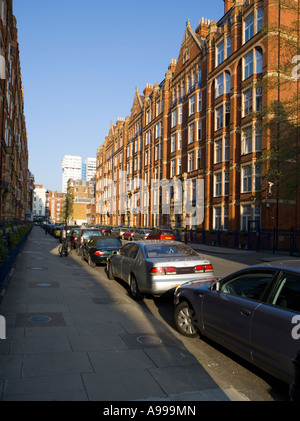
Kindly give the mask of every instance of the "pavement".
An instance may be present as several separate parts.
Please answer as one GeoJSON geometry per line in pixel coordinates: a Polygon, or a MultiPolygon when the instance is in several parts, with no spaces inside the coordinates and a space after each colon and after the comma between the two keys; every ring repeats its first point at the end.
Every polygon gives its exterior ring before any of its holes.
{"type": "MultiPolygon", "coordinates": [[[[0,298],[0,313],[6,320],[6,339],[0,339],[0,401],[92,401],[100,403],[132,401],[159,402],[240,401],[248,400],[234,388],[221,389],[179,339],[173,335],[170,329],[127,294],[125,289],[116,287],[113,282],[97,276],[97,272],[86,264],[82,265],[75,253],[61,259],[58,254],[58,241],[38,227],[34,227],[11,272],[8,285],[0,298]]],[[[233,250],[192,244],[195,249],[219,254],[256,253],[242,250],[233,250]]],[[[258,260],[277,258],[271,254],[257,254],[258,260]]]]}

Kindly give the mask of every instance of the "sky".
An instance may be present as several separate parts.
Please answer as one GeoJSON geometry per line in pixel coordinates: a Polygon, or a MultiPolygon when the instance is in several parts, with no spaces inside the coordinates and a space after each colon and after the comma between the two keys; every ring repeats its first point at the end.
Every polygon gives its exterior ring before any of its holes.
{"type": "Polygon", "coordinates": [[[24,88],[25,117],[28,136],[29,169],[34,176],[36,184],[41,184],[47,189],[62,192],[62,174],[61,161],[65,155],[81,155],[83,163],[87,157],[96,157],[97,149],[103,144],[112,120],[114,125],[119,117],[124,118],[129,116],[137,86],[141,95],[147,83],[155,84],[163,81],[172,57],[177,60],[188,18],[194,31],[202,17],[212,20],[218,20],[224,15],[224,5],[223,0],[202,1],[198,0],[154,0],[147,2],[132,0],[50,0],[13,0],[13,12],[17,20],[18,37],[20,52],[22,81],[24,88]]]}

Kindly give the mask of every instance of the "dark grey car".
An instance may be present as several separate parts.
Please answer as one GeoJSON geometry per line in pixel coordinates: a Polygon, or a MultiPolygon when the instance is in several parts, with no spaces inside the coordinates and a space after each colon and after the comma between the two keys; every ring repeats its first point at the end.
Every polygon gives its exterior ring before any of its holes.
{"type": "Polygon", "coordinates": [[[178,287],[175,292],[175,323],[177,328],[182,334],[192,337],[199,334],[210,338],[274,376],[288,383],[292,383],[294,375],[293,361],[300,347],[300,260],[282,261],[252,266],[234,273],[219,280],[205,282],[197,281],[189,282],[178,287]]]}

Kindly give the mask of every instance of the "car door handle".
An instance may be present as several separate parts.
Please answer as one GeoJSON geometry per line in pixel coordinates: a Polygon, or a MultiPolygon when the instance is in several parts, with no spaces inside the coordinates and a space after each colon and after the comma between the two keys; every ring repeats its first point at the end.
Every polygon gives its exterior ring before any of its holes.
{"type": "Polygon", "coordinates": [[[251,315],[251,311],[246,309],[241,309],[240,312],[241,315],[244,316],[249,316],[251,315]]]}

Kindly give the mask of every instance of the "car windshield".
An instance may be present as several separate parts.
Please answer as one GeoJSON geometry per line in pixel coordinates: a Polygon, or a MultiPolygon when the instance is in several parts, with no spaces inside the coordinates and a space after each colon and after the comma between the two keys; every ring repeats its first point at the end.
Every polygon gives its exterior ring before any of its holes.
{"type": "Polygon", "coordinates": [[[98,247],[106,247],[110,248],[120,247],[120,243],[118,239],[113,239],[107,238],[109,239],[102,238],[98,238],[93,240],[92,245],[98,247]]]}
{"type": "Polygon", "coordinates": [[[146,245],[145,248],[145,252],[147,257],[150,258],[164,258],[169,256],[178,257],[195,256],[199,256],[194,250],[187,246],[183,244],[175,245],[171,245],[165,244],[167,245],[146,245]]]}

